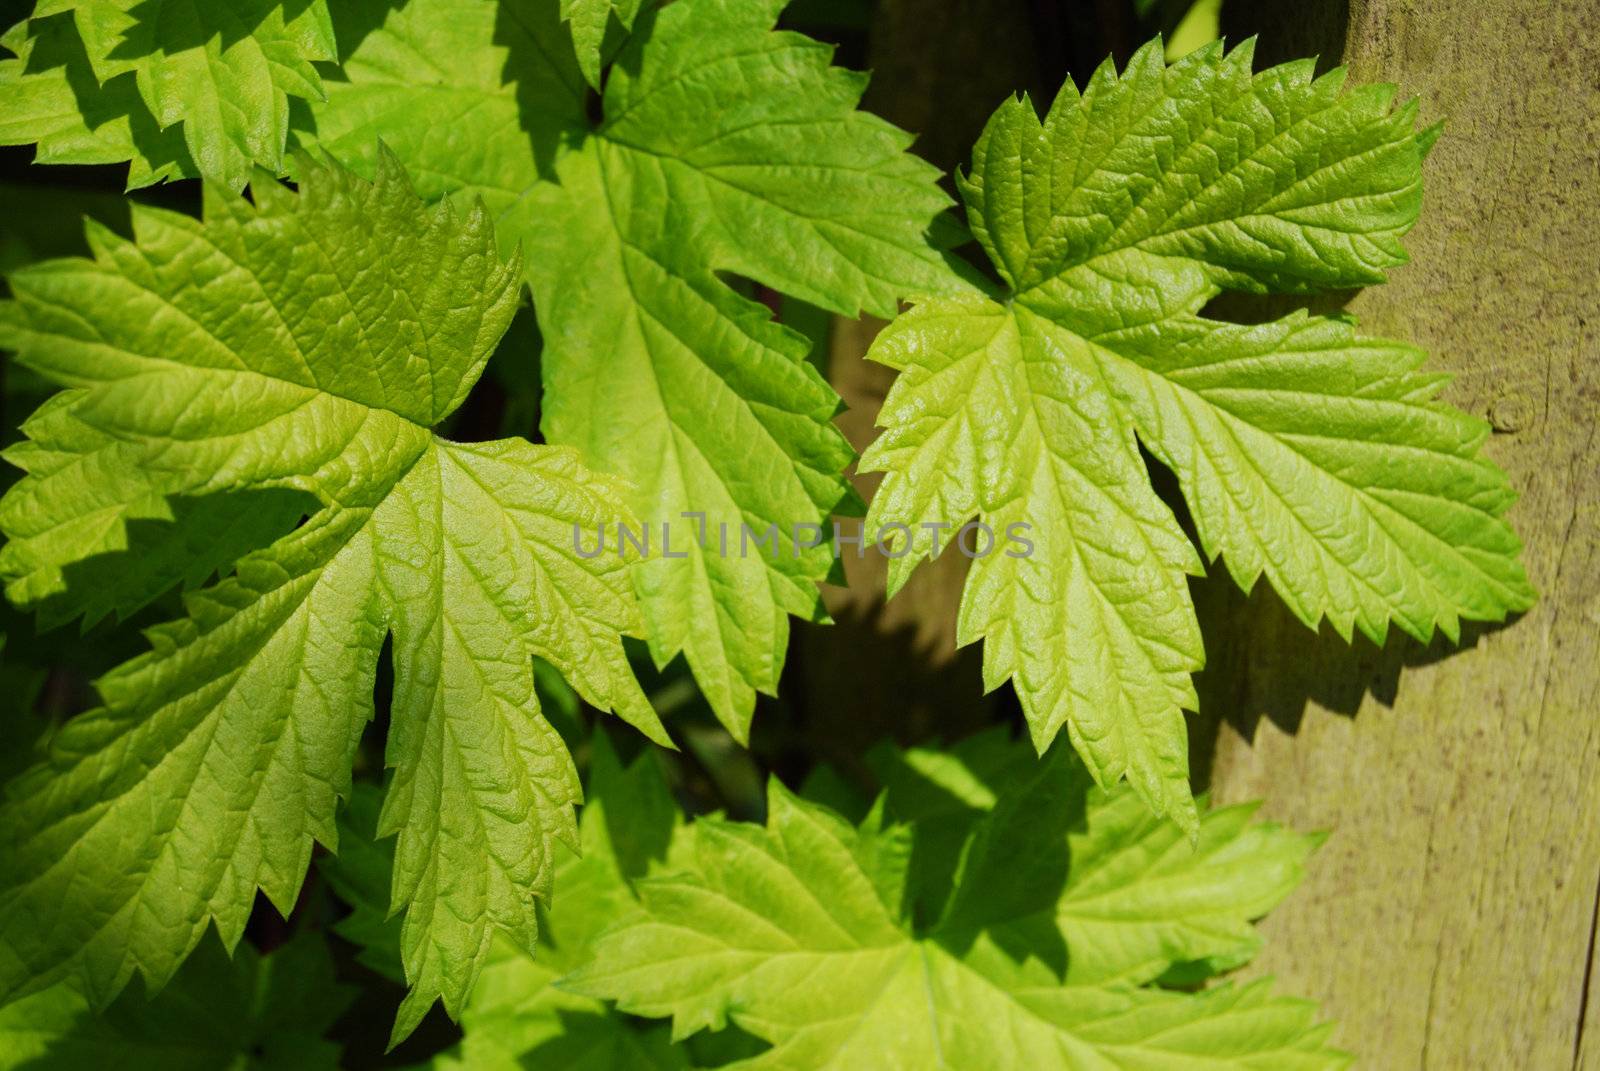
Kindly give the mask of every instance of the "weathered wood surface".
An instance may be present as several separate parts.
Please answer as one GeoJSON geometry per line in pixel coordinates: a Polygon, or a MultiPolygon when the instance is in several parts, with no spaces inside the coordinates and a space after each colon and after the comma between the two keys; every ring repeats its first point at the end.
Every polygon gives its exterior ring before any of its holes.
{"type": "MultiPolygon", "coordinates": [[[[1525,617],[1456,653],[1393,642],[1383,651],[1308,633],[1270,595],[1236,596],[1219,577],[1198,589],[1210,654],[1195,748],[1219,800],[1266,799],[1265,813],[1299,827],[1333,831],[1302,889],[1266,923],[1267,950],[1251,972],[1276,974],[1284,990],[1317,998],[1340,1024],[1337,1039],[1373,1068],[1600,1069],[1600,987],[1591,986],[1600,845],[1600,269],[1600,5],[1590,0],[1350,0],[1340,45],[1355,80],[1396,82],[1447,129],[1427,164],[1424,218],[1408,242],[1414,262],[1349,304],[1366,331],[1416,340],[1456,379],[1446,398],[1490,420],[1497,432],[1486,448],[1523,494],[1513,514],[1541,600],[1525,617]]],[[[1275,4],[1258,27],[1264,60],[1317,49],[1318,17],[1298,4],[1275,4]]]]}

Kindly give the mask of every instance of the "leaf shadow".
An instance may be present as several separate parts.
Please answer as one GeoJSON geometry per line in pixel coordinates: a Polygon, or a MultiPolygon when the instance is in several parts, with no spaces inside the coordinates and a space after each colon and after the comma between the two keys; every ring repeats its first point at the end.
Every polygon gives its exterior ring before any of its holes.
{"type": "Polygon", "coordinates": [[[1073,875],[1072,836],[1087,831],[1091,779],[1067,741],[1061,740],[1037,760],[1026,745],[1011,745],[1031,760],[1022,768],[1012,762],[993,767],[981,778],[998,799],[993,808],[964,822],[958,812],[926,816],[917,823],[913,849],[913,916],[919,928],[958,959],[967,957],[981,935],[1018,964],[1037,959],[1061,979],[1067,977],[1070,951],[1056,919],[1056,909],[1073,875]],[[917,870],[919,839],[928,841],[923,857],[925,869],[917,870]],[[968,829],[976,831],[968,844],[968,829]]]}
{"type": "MultiPolygon", "coordinates": [[[[870,748],[888,738],[904,746],[962,737],[991,722],[998,702],[995,694],[984,692],[978,644],[955,650],[917,618],[883,601],[881,581],[875,593],[862,590],[865,585],[851,583],[851,598],[830,598],[833,624],[825,626],[796,620],[789,661],[779,690],[789,709],[789,717],[756,716],[753,745],[770,759],[777,772],[799,781],[812,763],[829,764],[856,785],[869,785],[873,779],[865,759],[870,748]]],[[[919,586],[931,592],[937,581],[931,577],[919,586]]],[[[914,600],[920,592],[908,584],[907,591],[914,600]]]]}
{"type": "Polygon", "coordinates": [[[1394,706],[1404,672],[1469,652],[1481,639],[1516,622],[1463,622],[1458,644],[1436,633],[1427,644],[1393,630],[1382,646],[1357,633],[1348,642],[1324,620],[1315,631],[1303,624],[1264,579],[1247,594],[1242,591],[1219,561],[1205,578],[1192,579],[1190,586],[1206,651],[1206,667],[1195,676],[1200,710],[1188,718],[1191,774],[1196,793],[1207,790],[1223,726],[1252,743],[1264,719],[1289,736],[1299,732],[1308,708],[1313,705],[1345,717],[1354,717],[1369,699],[1386,708],[1394,706]]]}
{"type": "Polygon", "coordinates": [[[195,168],[179,127],[162,128],[141,97],[132,71],[101,83],[95,73],[84,44],[73,24],[70,12],[30,21],[27,34],[32,46],[23,70],[25,75],[38,75],[60,68],[74,99],[79,118],[91,132],[123,119],[128,123],[130,139],[156,172],[173,165],[186,174],[195,168]]]}
{"type": "Polygon", "coordinates": [[[632,1020],[610,1011],[591,1011],[557,1008],[555,1014],[561,1029],[516,1058],[521,1067],[541,1070],[556,1067],[600,1067],[655,1066],[654,1057],[661,1056],[669,1043],[665,1031],[658,1027],[652,1030],[638,1029],[632,1020]]]}
{"type": "MultiPolygon", "coordinates": [[[[339,64],[346,63],[367,37],[373,32],[382,27],[392,12],[404,6],[404,0],[367,0],[362,3],[332,3],[330,8],[339,64]]],[[[338,68],[334,65],[323,65],[322,73],[325,78],[332,74],[338,78],[338,68]]]]}
{"type": "MultiPolygon", "coordinates": [[[[554,181],[556,153],[565,145],[574,146],[589,135],[589,124],[574,122],[579,115],[596,124],[599,118],[599,98],[591,91],[578,68],[569,26],[562,18],[556,0],[533,0],[520,4],[497,4],[492,44],[507,50],[501,83],[515,86],[519,124],[528,141],[538,177],[554,181]]],[[[636,26],[636,34],[647,36],[653,20],[643,16],[636,26]]]]}
{"type": "Polygon", "coordinates": [[[1202,317],[1223,322],[1248,325],[1271,323],[1302,310],[1314,316],[1348,317],[1348,306],[1361,291],[1357,289],[1339,289],[1298,294],[1255,294],[1238,291],[1224,291],[1207,303],[1201,311],[1202,317]]]}
{"type": "Polygon", "coordinates": [[[202,47],[216,39],[224,50],[251,36],[275,10],[281,10],[283,21],[287,23],[305,13],[316,0],[232,0],[226,3],[218,2],[175,5],[165,0],[142,0],[127,11],[132,23],[123,31],[122,38],[108,54],[111,59],[139,59],[157,52],[169,55],[202,47]]]}
{"type": "Polygon", "coordinates": [[[232,571],[237,560],[292,531],[306,517],[320,508],[314,497],[302,491],[273,488],[224,492],[198,497],[169,497],[170,519],[135,519],[125,523],[125,548],[72,562],[62,569],[65,590],[40,602],[36,615],[40,630],[52,629],[83,615],[85,631],[107,616],[127,621],[177,587],[190,591],[232,571]]]}

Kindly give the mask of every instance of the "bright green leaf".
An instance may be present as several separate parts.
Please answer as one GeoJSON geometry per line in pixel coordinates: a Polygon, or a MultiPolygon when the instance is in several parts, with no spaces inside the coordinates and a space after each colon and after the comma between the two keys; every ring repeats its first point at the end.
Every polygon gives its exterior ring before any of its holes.
{"type": "Polygon", "coordinates": [[[598,1000],[564,991],[553,984],[559,972],[503,942],[497,943],[462,1014],[463,1039],[459,1046],[435,1058],[430,1066],[438,1071],[519,1071],[532,1066],[548,1071],[678,1071],[689,1066],[683,1048],[673,1045],[665,1025],[642,1029],[598,1000]]]}
{"type": "Polygon", "coordinates": [[[192,498],[168,498],[168,489],[180,489],[182,477],[139,468],[141,449],[97,429],[74,414],[78,395],[67,391],[51,399],[21,425],[25,438],[3,456],[27,474],[0,503],[0,525],[10,538],[0,552],[0,575],[5,575],[7,596],[16,604],[37,606],[42,624],[50,626],[82,616],[88,626],[110,613],[124,619],[176,585],[194,589],[247,553],[292,529],[303,514],[316,511],[314,498],[286,487],[192,498]]]}
{"type": "Polygon", "coordinates": [[[1271,823],[1252,823],[1253,804],[1205,811],[1193,843],[1172,823],[1155,817],[1130,790],[1097,788],[1078,763],[1066,761],[1059,744],[1043,764],[1000,728],[975,735],[943,750],[881,748],[870,758],[893,816],[913,824],[912,901],[908,906],[921,928],[973,932],[986,929],[1001,944],[1051,961],[1070,981],[1142,983],[1181,972],[1185,978],[1202,977],[1241,965],[1261,947],[1252,921],[1274,908],[1302,879],[1305,860],[1321,838],[1295,835],[1271,823]]]}
{"type": "MultiPolygon", "coordinates": [[[[0,812],[0,994],[14,996],[72,977],[102,1006],[139,970],[158,982],[170,977],[213,920],[229,948],[237,944],[258,887],[287,914],[317,841],[333,847],[335,801],[348,790],[353,751],[370,713],[378,653],[392,634],[396,682],[386,760],[395,769],[378,830],[398,837],[393,899],[404,908],[403,959],[412,990],[397,1030],[413,1027],[437,995],[458,1012],[497,934],[532,949],[536,898],[548,892],[557,841],[574,842],[579,783],[559,734],[537,713],[532,656],[548,659],[586,699],[665,739],[627,664],[620,635],[639,628],[625,559],[612,555],[585,561],[572,552],[573,529],[628,517],[616,482],[584,470],[572,451],[513,440],[468,445],[437,439],[428,429],[459,405],[513,314],[521,268],[501,262],[484,212],[424,207],[387,157],[375,185],[308,163],[299,195],[268,180],[254,185],[254,205],[208,186],[205,220],[137,208],[134,243],[92,227],[95,259],[48,261],[11,277],[15,300],[0,306],[0,344],[68,390],[46,406],[84,430],[17,455],[25,464],[48,456],[0,509],[16,536],[96,517],[113,528],[153,495],[175,499],[287,489],[313,498],[316,510],[301,526],[241,559],[233,576],[188,598],[189,618],[150,631],[152,651],[101,678],[102,708],[70,721],[55,737],[49,762],[20,777],[0,812]],[[44,470],[76,463],[76,479],[52,484],[44,470]]],[[[75,554],[105,549],[86,538],[68,544],[75,554]]]]}
{"type": "MultiPolygon", "coordinates": [[[[731,1023],[772,1043],[772,1049],[732,1066],[744,1068],[1027,1068],[1333,1068],[1346,1059],[1325,1046],[1329,1027],[1317,1025],[1311,1004],[1270,996],[1263,984],[1178,993],[1108,981],[1091,985],[1064,981],[1032,949],[1010,950],[987,933],[913,930],[892,891],[915,845],[915,827],[887,825],[876,814],[858,831],[825,809],[798,799],[773,782],[766,828],[705,818],[689,827],[691,870],[639,882],[644,910],[601,937],[591,962],[562,983],[577,992],[616,1000],[624,1011],[672,1019],[676,1038],[731,1023]]],[[[998,872],[981,880],[969,873],[955,899],[1003,893],[998,872]]],[[[995,814],[1027,800],[1029,788],[1002,798],[995,814]]],[[[1146,899],[1152,929],[1171,906],[1146,899]]],[[[1063,858],[1066,844],[1048,845],[1042,854],[1063,858]]],[[[1240,869],[1256,865],[1244,852],[1240,869]]]]}
{"type": "Polygon", "coordinates": [[[463,205],[481,199],[498,220],[551,168],[561,139],[581,134],[585,121],[585,84],[570,55],[571,45],[552,3],[541,0],[504,0],[496,5],[473,0],[413,0],[397,7],[382,0],[351,0],[333,7],[338,39],[359,43],[341,65],[343,78],[326,82],[327,102],[313,105],[298,139],[367,174],[376,166],[380,140],[403,162],[424,199],[454,194],[463,205]],[[426,80],[416,77],[418,69],[431,72],[426,80]]]}
{"type": "MultiPolygon", "coordinates": [[[[915,549],[890,563],[890,590],[897,590],[939,534],[913,526],[939,522],[954,528],[980,514],[997,538],[1026,536],[1033,552],[995,545],[972,565],[958,621],[958,641],[986,640],[983,674],[991,688],[1013,677],[1037,746],[1042,751],[1063,726],[1102,780],[1128,775],[1157,811],[1193,821],[1181,710],[1196,704],[1190,675],[1204,655],[1188,597],[1184,574],[1200,570],[1198,557],[1149,485],[1136,451],[1133,429],[1084,367],[1087,343],[1024,307],[977,298],[926,304],[899,318],[875,343],[871,356],[905,370],[879,416],[887,430],[863,456],[863,466],[890,472],[874,499],[867,528],[896,524],[911,526],[915,549]]],[[[983,535],[972,532],[967,549],[977,553],[983,535]]]]}
{"type": "MultiPolygon", "coordinates": [[[[1014,524],[1032,545],[1031,555],[1012,542],[974,562],[961,606],[959,640],[985,640],[985,682],[1013,681],[1041,751],[1063,727],[1101,784],[1126,776],[1155,810],[1194,828],[1182,711],[1196,703],[1190,678],[1204,656],[1185,580],[1202,562],[1146,479],[1139,444],[1176,472],[1207,557],[1221,557],[1246,590],[1263,573],[1301,619],[1383,639],[1390,621],[1424,641],[1436,628],[1455,639],[1461,619],[1499,620],[1532,602],[1515,535],[1501,517],[1514,499],[1502,472],[1477,454],[1487,428],[1434,399],[1444,379],[1416,371],[1423,355],[1403,344],[1359,338],[1347,320],[1297,316],[1246,327],[1206,318],[1204,306],[1223,289],[1296,291],[1375,284],[1406,258],[1400,240],[1418,216],[1422,161],[1437,131],[1415,129],[1415,104],[1391,108],[1392,88],[1374,85],[1342,92],[1342,71],[1314,79],[1309,60],[1250,74],[1251,48],[1205,47],[1167,68],[1155,43],[1139,51],[1122,74],[1103,65],[1081,95],[1069,82],[1042,124],[1026,99],[1003,103],[980,140],[962,187],[972,227],[1010,291],[1002,296],[926,301],[879,336],[870,356],[902,371],[879,416],[886,431],[862,457],[862,470],[886,472],[867,525],[985,522],[1002,540],[1014,524]]],[[[891,591],[934,549],[935,533],[915,528],[912,551],[890,565],[891,591]]]]}
{"type": "Polygon", "coordinates": [[[19,25],[11,37],[31,51],[30,35],[45,21],[55,24],[43,32],[52,36],[47,74],[15,73],[29,97],[12,115],[8,137],[40,142],[41,159],[59,162],[111,162],[133,159],[130,185],[196,173],[238,190],[245,185],[254,165],[281,171],[289,124],[289,98],[320,99],[324,89],[314,62],[338,59],[326,0],[286,3],[281,0],[38,0],[31,27],[19,25]],[[165,133],[181,127],[182,156],[151,125],[165,133]],[[106,114],[119,117],[104,134],[96,121],[106,114]],[[55,40],[70,25],[77,41],[55,40]],[[74,76],[72,63],[80,57],[88,65],[74,76]]]}
{"type": "Polygon", "coordinates": [[[199,173],[179,129],[162,129],[140,96],[132,73],[100,84],[70,14],[21,22],[0,38],[0,44],[16,56],[0,60],[0,95],[6,103],[0,114],[0,145],[36,144],[35,161],[49,164],[104,164],[131,161],[127,183],[132,188],[199,173]]]}
{"type": "Polygon", "coordinates": [[[429,195],[481,197],[495,214],[504,245],[523,247],[545,345],[543,430],[549,441],[578,446],[595,465],[628,478],[634,514],[652,527],[652,550],[635,577],[653,656],[662,666],[682,651],[719,717],[742,740],[758,693],[775,691],[786,651],[789,615],[821,617],[816,586],[834,564],[829,548],[802,546],[835,509],[854,508],[842,473],[852,454],[831,421],[840,401],[809,363],[804,338],[772,323],[767,309],[737,294],[718,274],[743,276],[838,313],[892,315],[900,297],[965,290],[927,233],[946,204],[935,170],[905,152],[910,136],[855,108],[866,77],[830,67],[827,45],[770,29],[782,4],[773,0],[686,0],[640,14],[605,83],[599,128],[586,120],[584,81],[549,4],[417,0],[380,18],[345,65],[348,84],[332,84],[305,138],[356,167],[369,166],[379,137],[402,157],[429,195]],[[440,74],[420,85],[412,72],[424,57],[440,74]],[[670,524],[672,558],[666,557],[661,525],[670,524]]]}
{"type": "Polygon", "coordinates": [[[1080,764],[1059,746],[1024,773],[1015,762],[995,803],[972,822],[953,894],[937,927],[948,934],[982,933],[1019,958],[1032,955],[1053,965],[1071,983],[1146,983],[1180,970],[1185,978],[1206,977],[1248,962],[1262,945],[1253,923],[1279,904],[1304,878],[1304,862],[1322,838],[1296,835],[1274,824],[1250,822],[1256,805],[1238,805],[1204,812],[1193,843],[1175,823],[1155,817],[1132,791],[1096,787],[1080,764]]]}
{"type": "Polygon", "coordinates": [[[554,1069],[604,1068],[619,1071],[668,1071],[689,1066],[681,1048],[672,1045],[665,1027],[639,1028],[602,1002],[557,988],[555,978],[587,961],[593,940],[603,929],[639,910],[628,884],[662,862],[680,816],[653,759],[646,754],[624,769],[603,732],[595,733],[586,798],[580,822],[581,855],[560,850],[552,900],[538,959],[504,946],[487,967],[461,1016],[464,1038],[459,1050],[435,1063],[442,1067],[517,1069],[530,1066],[554,1069]]]}

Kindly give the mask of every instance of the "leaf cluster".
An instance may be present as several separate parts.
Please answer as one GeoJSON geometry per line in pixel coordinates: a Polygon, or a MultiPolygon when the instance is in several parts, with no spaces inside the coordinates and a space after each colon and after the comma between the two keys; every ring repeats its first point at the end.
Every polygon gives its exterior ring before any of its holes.
{"type": "Polygon", "coordinates": [[[0,580],[41,625],[159,619],[132,658],[113,643],[93,708],[54,726],[26,723],[0,799],[0,1034],[23,1061],[85,1062],[122,1049],[154,1064],[335,1066],[325,1033],[349,999],[312,927],[263,956],[244,940],[258,894],[292,917],[313,859],[349,912],[331,926],[365,971],[406,987],[390,1042],[409,1036],[437,999],[465,1033],[441,1066],[1056,1067],[1338,1067],[1312,1008],[1255,985],[1207,984],[1260,947],[1253,922],[1289,893],[1315,841],[1192,798],[1184,723],[1203,653],[1187,582],[1219,560],[1245,590],[1264,579],[1304,623],[1384,642],[1392,625],[1422,642],[1530,605],[1506,478],[1480,451],[1488,429],[1444,402],[1415,345],[1365,336],[1339,313],[1233,323],[1217,311],[1225,293],[1299,295],[1377,284],[1403,262],[1436,129],[1392,92],[1296,63],[1253,72],[1251,46],[1208,45],[1167,64],[1159,41],[1061,91],[1042,117],[1026,96],[999,106],[955,182],[965,223],[906,133],[858,107],[867,77],[833,66],[828,46],[776,26],[784,0],[43,0],[0,40],[0,143],[34,145],[38,163],[126,163],[129,188],[201,177],[202,213],[95,203],[84,255],[44,260],[6,243],[0,348],[15,354],[10,393],[39,401],[4,454],[19,474],[0,501],[0,580]],[[861,513],[885,539],[891,596],[968,521],[1028,531],[1030,554],[984,554],[965,580],[958,639],[982,644],[985,685],[1013,685],[1032,747],[991,732],[949,749],[875,752],[873,785],[770,786],[763,825],[708,814],[686,824],[654,751],[626,765],[578,706],[616,713],[658,746],[674,744],[640,681],[682,659],[711,717],[739,744],[784,671],[791,617],[826,622],[819,583],[841,578],[833,547],[799,532],[861,513]],[[859,459],[833,422],[842,405],[793,323],[803,311],[891,319],[868,355],[900,373],[859,459]],[[492,356],[540,424],[487,443],[451,433],[492,356]],[[682,556],[577,548],[574,532],[673,527],[682,556]],[[728,553],[708,532],[778,532],[766,553],[728,553]],[[1151,486],[1148,458],[1175,474],[1188,524],[1151,486]],[[884,477],[868,508],[846,480],[852,462],[884,477]],[[382,755],[368,769],[362,742],[376,716],[382,755]],[[955,255],[970,233],[983,263],[955,255]]]}

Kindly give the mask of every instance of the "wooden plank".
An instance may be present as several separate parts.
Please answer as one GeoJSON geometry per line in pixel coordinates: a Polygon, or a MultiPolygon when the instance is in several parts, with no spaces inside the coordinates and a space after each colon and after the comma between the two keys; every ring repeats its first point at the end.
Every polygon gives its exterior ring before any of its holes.
{"type": "MultiPolygon", "coordinates": [[[[1300,827],[1332,830],[1304,888],[1264,924],[1269,946],[1251,972],[1275,974],[1284,990],[1317,998],[1340,1024],[1337,1040],[1378,1068],[1600,1068],[1600,1010],[1590,984],[1600,854],[1600,375],[1600,7],[1591,0],[1350,0],[1343,52],[1356,80],[1392,80],[1423,99],[1424,116],[1447,118],[1446,133],[1428,162],[1425,216],[1408,243],[1414,262],[1349,304],[1368,332],[1416,340],[1430,351],[1433,367],[1456,374],[1447,399],[1490,420],[1497,432],[1486,448],[1523,494],[1513,514],[1542,601],[1509,628],[1479,632],[1472,650],[1428,649],[1394,640],[1382,651],[1304,630],[1269,593],[1244,599],[1215,576],[1198,589],[1210,654],[1194,741],[1218,799],[1266,798],[1266,813],[1300,827]]],[[[1271,4],[1259,23],[1263,55],[1303,52],[1316,21],[1297,5],[1271,4]]]]}

